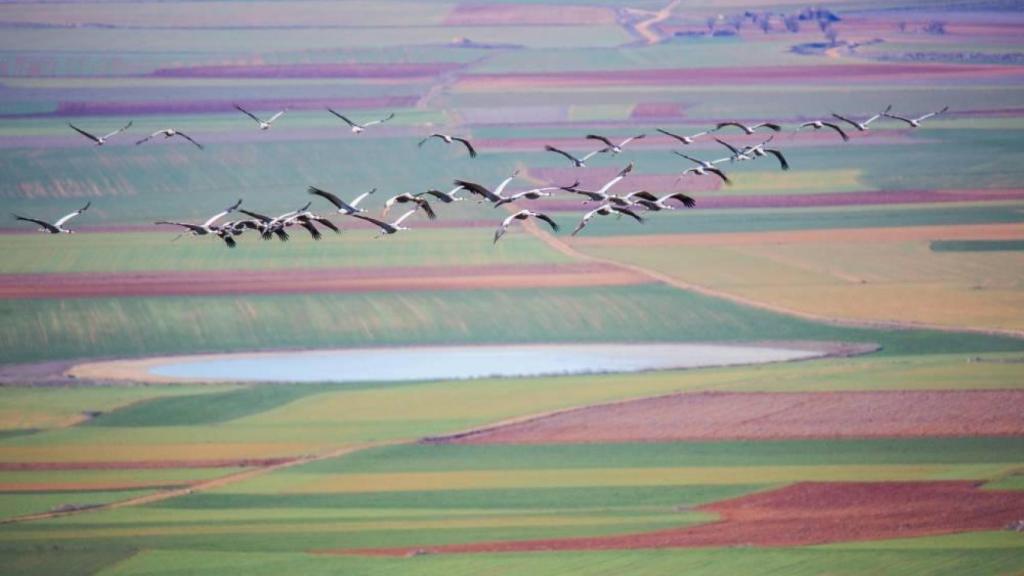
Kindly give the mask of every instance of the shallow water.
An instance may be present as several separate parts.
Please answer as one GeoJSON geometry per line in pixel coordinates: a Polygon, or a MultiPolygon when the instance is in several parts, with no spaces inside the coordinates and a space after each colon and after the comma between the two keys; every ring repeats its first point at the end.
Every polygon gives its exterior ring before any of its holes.
{"type": "Polygon", "coordinates": [[[175,360],[150,368],[150,374],[184,380],[310,382],[334,381],[338,382],[396,381],[454,379],[599,373],[617,373],[771,362],[809,358],[823,354],[813,351],[756,346],[695,344],[583,344],[563,345],[468,346],[352,349],[229,355],[199,360],[175,360]]]}

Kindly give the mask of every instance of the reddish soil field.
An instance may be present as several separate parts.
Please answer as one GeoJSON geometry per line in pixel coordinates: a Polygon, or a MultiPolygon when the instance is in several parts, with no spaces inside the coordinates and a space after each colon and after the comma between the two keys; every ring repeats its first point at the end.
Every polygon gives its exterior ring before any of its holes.
{"type": "Polygon", "coordinates": [[[460,67],[453,63],[404,63],[372,64],[335,63],[323,64],[251,65],[219,65],[156,69],[151,75],[161,77],[231,78],[414,78],[432,77],[460,67]]]}
{"type": "Polygon", "coordinates": [[[720,521],[693,527],[672,529],[646,533],[600,537],[523,541],[486,542],[423,548],[340,550],[328,553],[402,556],[421,550],[431,553],[465,553],[741,546],[784,547],[947,534],[958,532],[1001,529],[1024,516],[1024,491],[981,491],[973,482],[881,482],[877,483],[804,483],[702,506],[697,509],[720,514],[720,521]]]}
{"type": "Polygon", "coordinates": [[[505,5],[458,5],[448,16],[443,24],[449,26],[534,25],[577,25],[610,24],[615,22],[614,12],[606,8],[583,6],[505,5]]]}
{"type": "Polygon", "coordinates": [[[656,69],[591,72],[587,71],[523,74],[479,74],[463,76],[457,83],[460,89],[494,91],[546,87],[626,85],[630,86],[687,84],[692,85],[747,84],[766,83],[772,84],[807,83],[811,84],[840,81],[906,81],[951,78],[971,79],[993,77],[1018,77],[1024,75],[1024,66],[1000,66],[933,64],[845,64],[841,65],[825,65],[680,69],[656,69]]]}
{"type": "Polygon", "coordinates": [[[148,469],[207,468],[258,467],[276,466],[294,461],[295,458],[282,457],[278,458],[218,459],[194,460],[155,460],[133,461],[84,461],[62,462],[0,462],[0,471],[78,470],[115,470],[148,469]]]}
{"type": "Polygon", "coordinates": [[[154,482],[60,482],[38,483],[0,483],[0,492],[61,492],[84,491],[116,491],[150,489],[172,489],[190,484],[186,482],[152,481],[154,482]]]}
{"type": "Polygon", "coordinates": [[[386,268],[211,271],[192,272],[168,271],[121,273],[83,273],[0,275],[0,298],[14,299],[119,297],[128,296],[170,296],[341,292],[346,293],[428,290],[456,290],[625,285],[649,282],[644,276],[604,264],[534,265],[504,266],[386,268]]]}
{"type": "Polygon", "coordinates": [[[513,444],[655,442],[694,440],[906,437],[945,436],[1024,436],[1024,391],[1010,390],[984,391],[903,391],[869,392],[753,393],[706,392],[677,394],[581,408],[539,418],[431,440],[442,443],[475,444],[513,444]]]}

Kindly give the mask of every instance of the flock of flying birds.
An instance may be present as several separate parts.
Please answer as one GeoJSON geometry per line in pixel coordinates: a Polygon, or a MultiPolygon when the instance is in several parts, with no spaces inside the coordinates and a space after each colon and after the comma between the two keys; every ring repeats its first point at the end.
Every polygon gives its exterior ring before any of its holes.
{"type": "MultiPolygon", "coordinates": [[[[418,211],[435,220],[436,212],[430,202],[449,204],[462,201],[471,196],[498,207],[525,199],[535,200],[565,193],[581,198],[583,206],[595,202],[598,206],[584,213],[571,235],[575,236],[596,216],[626,216],[638,222],[645,221],[639,210],[653,212],[695,207],[696,200],[680,191],[658,196],[641,189],[620,195],[610,191],[632,172],[635,165],[631,162],[597,190],[581,189],[579,180],[567,186],[550,185],[506,194],[505,189],[520,173],[515,171],[492,190],[481,184],[464,180],[454,180],[455,187],[446,192],[433,189],[422,192],[398,194],[386,200],[379,217],[368,216],[360,204],[376,192],[374,188],[347,201],[333,193],[311,186],[307,192],[333,205],[338,214],[362,220],[379,228],[378,237],[409,230],[402,224],[418,211]],[[383,218],[399,203],[411,207],[391,222],[383,218]]],[[[238,201],[201,223],[193,223],[161,220],[154,224],[180,227],[189,236],[217,236],[229,247],[236,247],[236,238],[248,230],[258,233],[262,239],[288,241],[288,228],[301,227],[317,241],[323,236],[319,226],[339,233],[340,227],[326,216],[310,211],[312,201],[297,209],[274,217],[241,208],[242,200],[238,201]],[[225,217],[236,212],[248,218],[224,221],[225,217]]],[[[779,123],[763,122],[749,125],[738,122],[722,122],[709,129],[691,135],[681,135],[659,128],[655,131],[689,146],[702,137],[709,137],[728,150],[728,155],[712,161],[698,159],[677,150],[672,152],[694,164],[682,172],[676,182],[689,174],[718,177],[727,186],[732,182],[720,165],[772,156],[778,161],[781,170],[789,170],[789,164],[782,151],[771,145],[775,135],[784,129],[779,123]],[[735,146],[714,135],[727,128],[737,128],[747,135],[771,133],[757,145],[735,146]]],[[[870,124],[883,117],[900,121],[915,129],[925,120],[946,112],[949,107],[914,118],[892,114],[891,107],[862,121],[833,113],[831,120],[815,120],[800,124],[797,129],[832,130],[844,141],[849,141],[848,130],[867,131],[870,124]]],[[[547,144],[544,150],[565,157],[577,168],[586,167],[586,162],[599,154],[619,155],[629,143],[645,138],[645,133],[630,137],[617,143],[602,135],[588,134],[586,140],[599,143],[599,147],[581,157],[547,144]]],[[[533,218],[543,221],[555,232],[560,228],[554,219],[542,212],[522,208],[501,221],[494,233],[495,244],[514,222],[533,218]]],[[[15,219],[40,225],[39,231],[54,234],[75,232],[65,227],[70,220],[88,210],[92,202],[52,223],[14,214],[15,219]]],[[[456,143],[464,147],[470,158],[477,157],[477,150],[467,138],[433,132],[418,143],[420,147],[435,139],[448,144],[456,143]]],[[[381,119],[358,123],[328,107],[329,112],[346,123],[355,135],[395,117],[394,112],[381,119]]],[[[136,141],[137,146],[161,136],[165,139],[180,137],[202,150],[202,144],[183,132],[169,127],[136,141]]],[[[99,146],[129,129],[133,122],[128,122],[124,127],[103,136],[97,136],[69,123],[70,127],[99,146]]],[[[235,104],[236,109],[256,122],[260,130],[267,130],[287,112],[283,109],[265,120],[235,104]]]]}

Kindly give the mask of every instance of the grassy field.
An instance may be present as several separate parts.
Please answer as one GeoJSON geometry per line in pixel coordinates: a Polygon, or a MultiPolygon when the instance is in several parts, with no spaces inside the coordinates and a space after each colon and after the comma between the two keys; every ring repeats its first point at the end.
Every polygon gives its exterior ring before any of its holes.
{"type": "MultiPolygon", "coordinates": [[[[710,238],[708,245],[699,246],[681,257],[670,251],[652,251],[643,247],[581,246],[586,253],[646,267],[684,281],[787,309],[829,317],[867,321],[911,322],[973,328],[1021,330],[1024,326],[1024,294],[1021,290],[1024,262],[1019,252],[996,250],[974,251],[935,250],[927,240],[905,241],[866,238],[862,241],[820,239],[813,241],[777,237],[774,241],[735,243],[726,235],[710,238]]],[[[942,236],[943,228],[936,228],[932,234],[942,236]]]]}
{"type": "MultiPolygon", "coordinates": [[[[1024,340],[954,329],[1024,329],[1020,244],[1024,205],[1017,197],[1024,166],[1020,21],[1007,3],[937,5],[922,0],[833,2],[839,45],[828,51],[816,22],[801,20],[799,33],[787,33],[778,19],[766,34],[748,19],[736,36],[707,36],[707,18],[756,10],[792,14],[804,6],[775,0],[637,1],[368,2],[229,2],[0,6],[0,193],[6,211],[48,218],[94,203],[71,227],[90,233],[56,237],[8,232],[31,228],[11,219],[0,223],[0,281],[73,284],[150,273],[235,271],[389,273],[412,279],[445,268],[453,287],[423,290],[230,295],[11,299],[0,302],[0,365],[173,354],[307,348],[497,343],[835,341],[877,343],[882,350],[865,356],[762,365],[642,373],[381,383],[0,386],[0,521],[69,504],[97,509],[29,522],[0,523],[0,574],[167,575],[190,573],[265,574],[635,574],[952,575],[1024,573],[1021,534],[1005,530],[790,548],[750,547],[421,556],[397,558],[322,555],[324,550],[612,535],[697,525],[718,519],[696,506],[804,482],[968,480],[988,490],[1022,490],[1021,437],[981,437],[564,445],[437,445],[417,440],[554,410],[662,394],[712,391],[785,392],[1020,389],[1024,340]],[[412,231],[381,241],[354,225],[317,243],[297,234],[286,244],[243,237],[237,250],[153,226],[153,220],[201,220],[241,197],[248,209],[275,214],[301,207],[310,184],[350,197],[376,186],[366,207],[375,214],[394,193],[451,188],[456,177],[494,186],[516,169],[528,172],[510,191],[540,185],[537,174],[597,181],[632,161],[636,168],[616,192],[644,186],[661,193],[686,165],[655,127],[688,134],[730,120],[777,120],[787,128],[773,139],[793,167],[786,173],[767,161],[725,164],[734,186],[695,194],[698,209],[651,215],[644,224],[598,218],[568,244],[572,249],[771,306],[833,318],[943,325],[944,331],[852,328],[744,306],[659,283],[456,290],[459,275],[523,265],[563,265],[583,262],[554,241],[515,229],[494,246],[491,231],[508,213],[474,201],[438,206],[438,227],[411,220],[412,231]],[[838,112],[864,118],[890,105],[908,115],[951,107],[916,131],[883,119],[849,142],[791,132],[801,122],[838,112]],[[578,153],[592,148],[588,132],[623,138],[644,132],[649,136],[618,155],[598,155],[584,171],[542,150],[546,138],[578,153]],[[357,137],[323,109],[330,106],[363,121],[395,113],[394,119],[357,137]],[[435,131],[469,136],[481,151],[472,161],[459,148],[417,141],[435,131]],[[203,141],[204,151],[174,140],[134,146],[136,139],[170,126],[203,141]],[[133,129],[100,149],[66,126],[106,132],[131,120],[133,129]],[[264,133],[231,106],[248,104],[261,114],[290,111],[264,133]],[[714,198],[739,204],[746,195],[788,204],[771,208],[705,208],[714,198]],[[883,204],[842,205],[844,193],[893,193],[883,204]],[[144,495],[157,499],[142,506],[102,506],[144,495]],[[932,19],[948,23],[946,35],[920,29],[932,19]],[[295,464],[270,471],[260,459],[285,459],[295,464]],[[800,207],[809,194],[826,206],[800,207]],[[1008,194],[969,198],[971,190],[1008,194]]],[[[705,138],[687,149],[700,158],[719,158],[724,148],[705,138]]],[[[586,208],[553,214],[569,230],[586,208]]]]}

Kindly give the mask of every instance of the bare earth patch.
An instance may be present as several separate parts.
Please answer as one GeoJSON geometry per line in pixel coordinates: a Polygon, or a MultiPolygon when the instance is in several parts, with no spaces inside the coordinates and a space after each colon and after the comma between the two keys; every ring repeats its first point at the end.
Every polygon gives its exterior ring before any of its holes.
{"type": "Polygon", "coordinates": [[[804,483],[702,506],[698,510],[720,514],[721,521],[697,526],[645,533],[598,537],[521,541],[487,542],[411,549],[399,548],[325,551],[324,553],[401,556],[421,551],[429,553],[482,553],[505,552],[745,546],[774,547],[803,546],[854,541],[877,540],[1000,529],[1024,516],[1024,491],[981,491],[973,482],[953,482],[804,483]]]}
{"type": "Polygon", "coordinates": [[[431,290],[467,290],[626,285],[649,282],[642,275],[607,265],[595,264],[535,265],[457,267],[435,267],[363,269],[296,269],[283,274],[281,270],[257,270],[189,272],[169,271],[129,273],[78,273],[0,275],[0,297],[11,299],[69,298],[100,298],[130,296],[180,296],[234,294],[320,293],[347,293],[431,290]]]}
{"type": "Polygon", "coordinates": [[[1024,391],[1000,390],[996,391],[927,391],[755,393],[708,392],[679,394],[580,408],[530,420],[429,440],[438,443],[477,444],[511,444],[657,442],[693,440],[906,437],[939,436],[1024,436],[1024,391]]]}
{"type": "Polygon", "coordinates": [[[281,465],[296,460],[290,457],[279,458],[257,458],[182,460],[159,460],[113,461],[21,462],[0,462],[0,471],[78,470],[115,470],[202,468],[234,468],[265,467],[281,465]]]}

